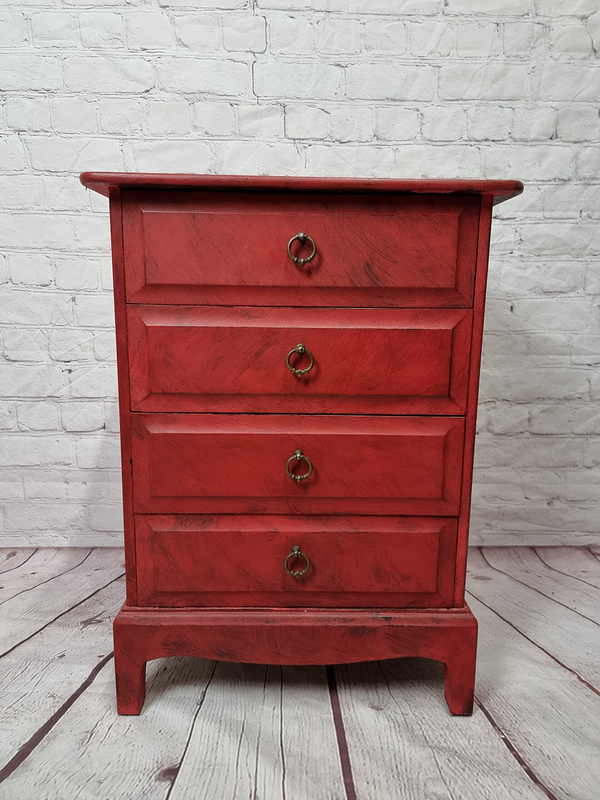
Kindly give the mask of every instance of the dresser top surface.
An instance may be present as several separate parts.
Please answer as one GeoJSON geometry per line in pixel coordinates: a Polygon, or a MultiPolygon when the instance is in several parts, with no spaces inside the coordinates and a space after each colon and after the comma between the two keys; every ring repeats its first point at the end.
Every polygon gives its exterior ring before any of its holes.
{"type": "Polygon", "coordinates": [[[524,184],[515,180],[439,179],[386,179],[268,176],[243,176],[153,173],[118,173],[89,171],[81,173],[80,178],[83,185],[106,196],[110,194],[111,189],[126,188],[137,188],[170,190],[179,189],[219,189],[293,191],[306,192],[364,192],[410,194],[485,194],[494,196],[494,203],[502,202],[522,193],[524,184]]]}

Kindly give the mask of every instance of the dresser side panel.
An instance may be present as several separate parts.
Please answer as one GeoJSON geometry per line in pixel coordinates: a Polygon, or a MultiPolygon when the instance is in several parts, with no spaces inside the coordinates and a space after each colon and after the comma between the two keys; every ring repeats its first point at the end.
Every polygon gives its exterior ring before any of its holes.
{"type": "Polygon", "coordinates": [[[110,191],[110,222],[114,288],[113,292],[115,313],[118,383],[121,454],[122,478],[127,604],[137,604],[135,535],[134,530],[133,499],[133,485],[130,414],[130,380],[128,355],[125,276],[126,269],[124,260],[121,192],[115,188],[110,191]]]}
{"type": "Polygon", "coordinates": [[[458,532],[454,605],[458,607],[464,605],[464,598],[472,487],[472,483],[478,400],[485,306],[493,199],[493,195],[482,195],[479,228],[471,341],[471,354],[466,413],[460,513],[458,532]]]}

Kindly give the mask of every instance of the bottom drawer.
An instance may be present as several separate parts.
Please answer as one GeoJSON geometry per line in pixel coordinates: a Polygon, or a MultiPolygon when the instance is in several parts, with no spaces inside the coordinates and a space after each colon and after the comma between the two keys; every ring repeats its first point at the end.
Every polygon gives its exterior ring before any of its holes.
{"type": "Polygon", "coordinates": [[[448,607],[452,605],[457,527],[457,519],[438,517],[371,517],[180,515],[137,515],[136,520],[136,548],[138,605],[172,607],[238,606],[403,608],[408,607],[448,607]],[[298,547],[303,555],[296,557],[293,549],[298,547]]]}

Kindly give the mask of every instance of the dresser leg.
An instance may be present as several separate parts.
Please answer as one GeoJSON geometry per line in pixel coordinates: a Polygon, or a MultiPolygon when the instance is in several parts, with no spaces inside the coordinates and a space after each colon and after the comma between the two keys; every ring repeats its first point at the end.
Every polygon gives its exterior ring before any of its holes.
{"type": "Polygon", "coordinates": [[[444,686],[445,698],[450,712],[454,715],[471,715],[473,710],[476,655],[476,638],[475,641],[460,642],[445,659],[445,682],[444,686]]]}
{"type": "Polygon", "coordinates": [[[137,652],[134,631],[121,630],[119,626],[114,625],[114,651],[117,706],[119,715],[136,715],[140,714],[145,698],[145,683],[146,659],[137,652]]]}

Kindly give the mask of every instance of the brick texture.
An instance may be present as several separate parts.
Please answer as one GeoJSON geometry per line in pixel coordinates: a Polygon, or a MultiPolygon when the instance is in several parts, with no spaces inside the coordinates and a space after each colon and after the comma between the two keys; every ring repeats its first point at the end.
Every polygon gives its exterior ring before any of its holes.
{"type": "Polygon", "coordinates": [[[526,181],[525,195],[495,209],[474,483],[472,539],[474,543],[581,544],[600,541],[600,225],[600,11],[597,0],[400,0],[90,0],[4,0],[0,14],[0,458],[0,544],[115,544],[120,538],[119,447],[107,201],[81,188],[76,175],[83,169],[409,177],[517,178],[526,181]]]}

